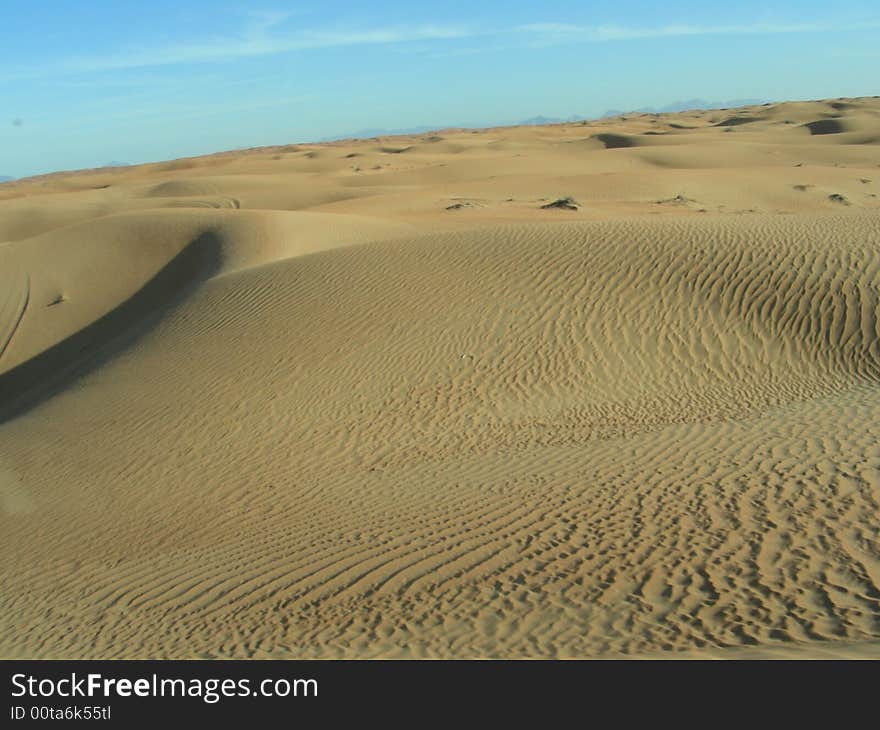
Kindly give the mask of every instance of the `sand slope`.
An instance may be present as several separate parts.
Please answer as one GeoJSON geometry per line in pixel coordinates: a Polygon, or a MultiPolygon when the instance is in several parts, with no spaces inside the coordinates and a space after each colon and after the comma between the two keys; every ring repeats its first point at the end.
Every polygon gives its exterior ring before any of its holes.
{"type": "Polygon", "coordinates": [[[589,136],[580,124],[262,151],[112,173],[100,171],[12,185],[0,207],[0,260],[0,655],[39,657],[510,657],[675,656],[876,656],[880,632],[880,221],[875,197],[878,101],[863,98],[605,121],[589,136]],[[541,203],[573,193],[580,210],[541,210],[541,203]],[[101,216],[88,213],[91,198],[117,189],[101,216]],[[396,169],[372,171],[363,161],[388,157],[396,169]]]}

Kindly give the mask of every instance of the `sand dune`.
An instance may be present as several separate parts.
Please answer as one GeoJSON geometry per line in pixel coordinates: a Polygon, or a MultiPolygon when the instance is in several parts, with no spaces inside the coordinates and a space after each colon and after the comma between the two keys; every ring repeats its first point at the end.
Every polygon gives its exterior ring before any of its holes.
{"type": "Polygon", "coordinates": [[[876,656],[880,633],[880,166],[878,99],[851,99],[663,115],[633,115],[595,122],[264,149],[134,168],[92,171],[7,184],[0,193],[0,387],[1,655],[35,657],[707,657],[876,656]],[[544,208],[548,201],[571,195],[578,210],[544,208]]]}

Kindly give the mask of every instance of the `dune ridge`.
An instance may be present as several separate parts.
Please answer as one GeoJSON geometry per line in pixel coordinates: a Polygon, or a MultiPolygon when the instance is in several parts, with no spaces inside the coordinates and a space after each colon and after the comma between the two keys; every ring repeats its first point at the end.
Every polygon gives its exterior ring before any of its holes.
{"type": "Polygon", "coordinates": [[[880,156],[872,142],[851,157],[851,134],[870,135],[878,103],[863,99],[604,120],[609,132],[628,139],[660,126],[682,142],[598,145],[578,124],[448,135],[448,143],[413,138],[328,145],[223,158],[241,177],[191,165],[134,172],[110,211],[88,213],[101,171],[52,181],[75,189],[7,198],[0,208],[0,434],[0,572],[0,655],[11,657],[541,657],[876,657],[880,629],[880,218],[872,193],[880,156]],[[846,131],[814,134],[802,124],[839,113],[846,131]],[[542,209],[543,202],[573,191],[579,210],[542,209]],[[266,173],[278,155],[295,157],[296,171],[266,173]],[[369,172],[370,154],[394,159],[397,169],[369,172]],[[23,225],[20,212],[54,210],[23,225]],[[705,153],[728,145],[737,159],[705,153]],[[826,200],[840,190],[851,206],[826,200]]]}

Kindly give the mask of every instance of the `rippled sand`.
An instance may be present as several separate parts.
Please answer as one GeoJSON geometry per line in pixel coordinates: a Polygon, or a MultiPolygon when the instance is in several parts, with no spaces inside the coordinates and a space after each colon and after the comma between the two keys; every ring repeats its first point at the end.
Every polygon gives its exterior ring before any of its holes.
{"type": "Polygon", "coordinates": [[[880,99],[853,99],[626,118],[546,127],[443,131],[433,135],[254,150],[138,167],[82,172],[0,185],[0,651],[6,657],[805,657],[880,656],[880,99]],[[541,207],[569,195],[578,210],[541,207]]]}

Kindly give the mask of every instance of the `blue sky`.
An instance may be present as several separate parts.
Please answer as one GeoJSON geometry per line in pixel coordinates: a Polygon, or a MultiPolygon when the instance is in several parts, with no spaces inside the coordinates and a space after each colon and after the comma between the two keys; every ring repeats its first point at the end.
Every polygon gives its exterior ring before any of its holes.
{"type": "Polygon", "coordinates": [[[514,0],[419,2],[394,0],[303,2],[235,2],[192,0],[108,1],[4,0],[0,30],[0,175],[20,176],[100,165],[111,161],[142,162],[251,146],[307,141],[374,128],[512,123],[531,116],[598,116],[609,108],[630,109],[698,97],[712,101],[742,98],[787,99],[880,94],[880,5],[875,1],[802,2],[744,1],[726,4],[699,2],[518,2],[514,0]]]}

